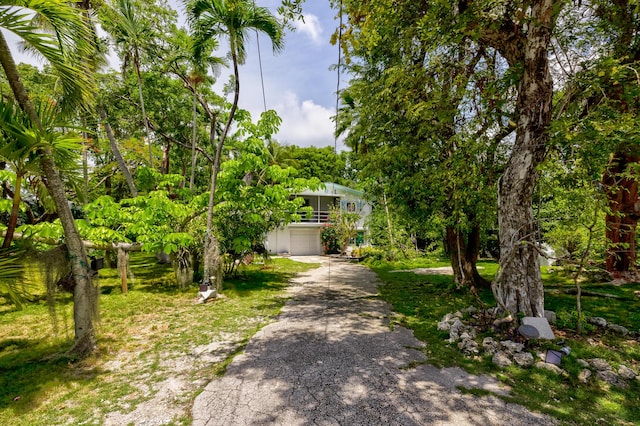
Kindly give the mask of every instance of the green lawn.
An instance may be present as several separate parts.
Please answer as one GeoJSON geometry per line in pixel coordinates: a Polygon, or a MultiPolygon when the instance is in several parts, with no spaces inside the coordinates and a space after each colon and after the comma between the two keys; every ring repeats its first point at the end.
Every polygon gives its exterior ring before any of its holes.
{"type": "MultiPolygon", "coordinates": [[[[183,292],[176,289],[171,267],[156,264],[154,256],[132,255],[132,268],[135,278],[130,284],[128,294],[122,294],[115,270],[106,269],[100,270],[100,321],[97,327],[99,346],[97,355],[81,362],[74,362],[63,355],[72,343],[73,323],[70,297],[63,295],[57,303],[57,329],[53,323],[45,301],[29,305],[25,310],[0,310],[0,425],[102,424],[107,413],[116,410],[127,412],[154,396],[153,386],[172,374],[176,364],[189,357],[197,347],[219,340],[231,342],[236,354],[254,333],[274,319],[284,302],[286,283],[296,273],[315,266],[277,258],[267,265],[253,265],[243,269],[238,278],[226,282],[225,299],[205,304],[196,304],[197,286],[183,292]],[[141,390],[141,383],[149,387],[141,390]]],[[[222,372],[232,357],[232,353],[218,362],[184,372],[183,378],[189,382],[205,381],[222,372]]],[[[177,424],[190,424],[189,413],[185,413],[173,420],[177,424]]],[[[198,389],[194,388],[191,395],[186,395],[184,404],[187,408],[198,389]]]]}
{"type": "MultiPolygon", "coordinates": [[[[640,372],[640,345],[638,340],[590,329],[590,333],[577,337],[572,316],[575,312],[575,296],[560,292],[572,287],[572,279],[561,271],[551,272],[543,271],[546,293],[545,304],[547,309],[555,310],[565,325],[564,329],[556,330],[556,334],[563,337],[572,349],[571,355],[563,359],[563,367],[569,374],[566,378],[534,368],[522,369],[516,367],[500,370],[492,364],[489,356],[473,359],[465,357],[459,352],[456,345],[447,343],[448,333],[437,330],[437,322],[447,313],[456,311],[478,303],[467,291],[455,289],[451,275],[420,275],[409,272],[390,272],[396,270],[428,267],[447,266],[444,262],[426,258],[392,263],[378,262],[371,267],[385,284],[380,287],[381,297],[392,305],[397,314],[396,322],[413,329],[416,336],[427,343],[425,350],[430,362],[438,366],[460,366],[476,374],[491,373],[514,388],[509,402],[517,402],[537,411],[545,412],[569,424],[592,425],[598,424],[619,425],[640,424],[640,383],[634,382],[626,389],[611,388],[601,382],[593,380],[586,385],[579,382],[576,377],[581,368],[576,360],[598,357],[608,359],[615,367],[620,362],[640,372]]],[[[593,316],[601,316],[611,322],[625,326],[637,331],[640,327],[640,298],[634,294],[640,287],[638,283],[616,286],[585,282],[581,285],[587,291],[615,295],[620,298],[582,297],[583,309],[593,316]]],[[[480,273],[491,280],[497,268],[496,262],[480,262],[480,273]]],[[[484,303],[492,304],[493,298],[490,290],[484,290],[479,295],[484,303]]]]}

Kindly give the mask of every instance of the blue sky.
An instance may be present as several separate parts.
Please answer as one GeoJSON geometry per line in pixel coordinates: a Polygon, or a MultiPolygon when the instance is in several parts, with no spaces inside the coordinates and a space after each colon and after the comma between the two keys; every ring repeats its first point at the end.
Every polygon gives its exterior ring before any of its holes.
{"type": "MultiPolygon", "coordinates": [[[[276,110],[283,120],[280,132],[276,137],[280,142],[302,146],[334,146],[334,124],[331,118],[335,113],[337,71],[329,69],[338,61],[338,48],[329,41],[338,24],[335,19],[336,11],[331,9],[328,0],[308,0],[302,5],[305,17],[304,22],[296,22],[297,30],[286,34],[284,51],[275,57],[272,53],[270,42],[266,37],[260,37],[260,43],[267,108],[276,110]]],[[[255,42],[249,46],[247,63],[241,70],[241,105],[255,115],[263,111],[257,50],[255,42]]],[[[280,3],[279,0],[270,0],[257,3],[274,11],[280,3]]]]}
{"type": "MultiPolygon", "coordinates": [[[[304,20],[296,23],[297,31],[286,33],[284,50],[276,56],[273,55],[270,42],[266,36],[260,36],[260,44],[267,108],[276,110],[283,121],[279,133],[274,137],[281,143],[303,146],[334,146],[334,124],[331,118],[335,113],[337,71],[329,69],[338,61],[338,48],[329,42],[331,36],[337,27],[336,11],[332,10],[328,0],[307,0],[303,6],[304,20]]],[[[253,36],[247,50],[247,60],[240,70],[240,107],[250,111],[255,120],[264,109],[256,40],[253,36]]],[[[281,0],[256,0],[257,5],[268,7],[275,15],[277,7],[281,4],[281,0]]],[[[36,59],[20,53],[16,49],[12,49],[18,62],[38,63],[36,59]]],[[[183,12],[180,0],[169,0],[169,4],[181,14],[183,12]]],[[[229,73],[224,71],[219,78],[218,88],[226,83],[229,73]]],[[[219,55],[227,54],[225,45],[221,44],[219,55]]],[[[345,148],[338,140],[338,151],[345,148]]],[[[9,35],[9,40],[16,40],[9,35]]],[[[179,19],[183,25],[185,20],[179,19]]]]}

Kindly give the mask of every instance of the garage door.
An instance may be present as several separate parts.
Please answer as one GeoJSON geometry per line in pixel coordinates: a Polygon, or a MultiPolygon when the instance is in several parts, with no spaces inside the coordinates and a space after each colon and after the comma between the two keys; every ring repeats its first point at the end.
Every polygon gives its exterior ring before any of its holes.
{"type": "Polygon", "coordinates": [[[300,230],[291,230],[290,236],[291,248],[291,255],[317,255],[322,254],[322,250],[319,232],[318,229],[302,229],[300,230]]]}

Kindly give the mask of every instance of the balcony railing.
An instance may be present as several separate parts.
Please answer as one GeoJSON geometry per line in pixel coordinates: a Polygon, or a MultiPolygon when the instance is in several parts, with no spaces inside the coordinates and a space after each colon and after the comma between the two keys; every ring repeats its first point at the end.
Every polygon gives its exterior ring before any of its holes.
{"type": "Polygon", "coordinates": [[[309,215],[304,211],[299,211],[298,214],[302,217],[297,223],[325,223],[329,221],[329,211],[314,211],[309,215]]]}

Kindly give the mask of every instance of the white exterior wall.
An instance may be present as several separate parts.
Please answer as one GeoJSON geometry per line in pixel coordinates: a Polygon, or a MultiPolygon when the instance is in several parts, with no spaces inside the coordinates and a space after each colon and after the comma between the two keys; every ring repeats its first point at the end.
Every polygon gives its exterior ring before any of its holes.
{"type": "MultiPolygon", "coordinates": [[[[308,222],[293,223],[270,232],[267,236],[265,246],[270,253],[275,254],[308,255],[315,255],[324,254],[320,238],[320,234],[323,223],[308,222]]],[[[330,206],[336,198],[340,200],[340,207],[346,211],[348,203],[353,203],[356,211],[361,217],[357,226],[358,231],[365,231],[365,219],[371,212],[371,206],[363,197],[363,192],[330,183],[325,183],[325,187],[317,191],[306,191],[298,195],[310,200],[309,204],[317,211],[328,211],[330,206]]]]}

